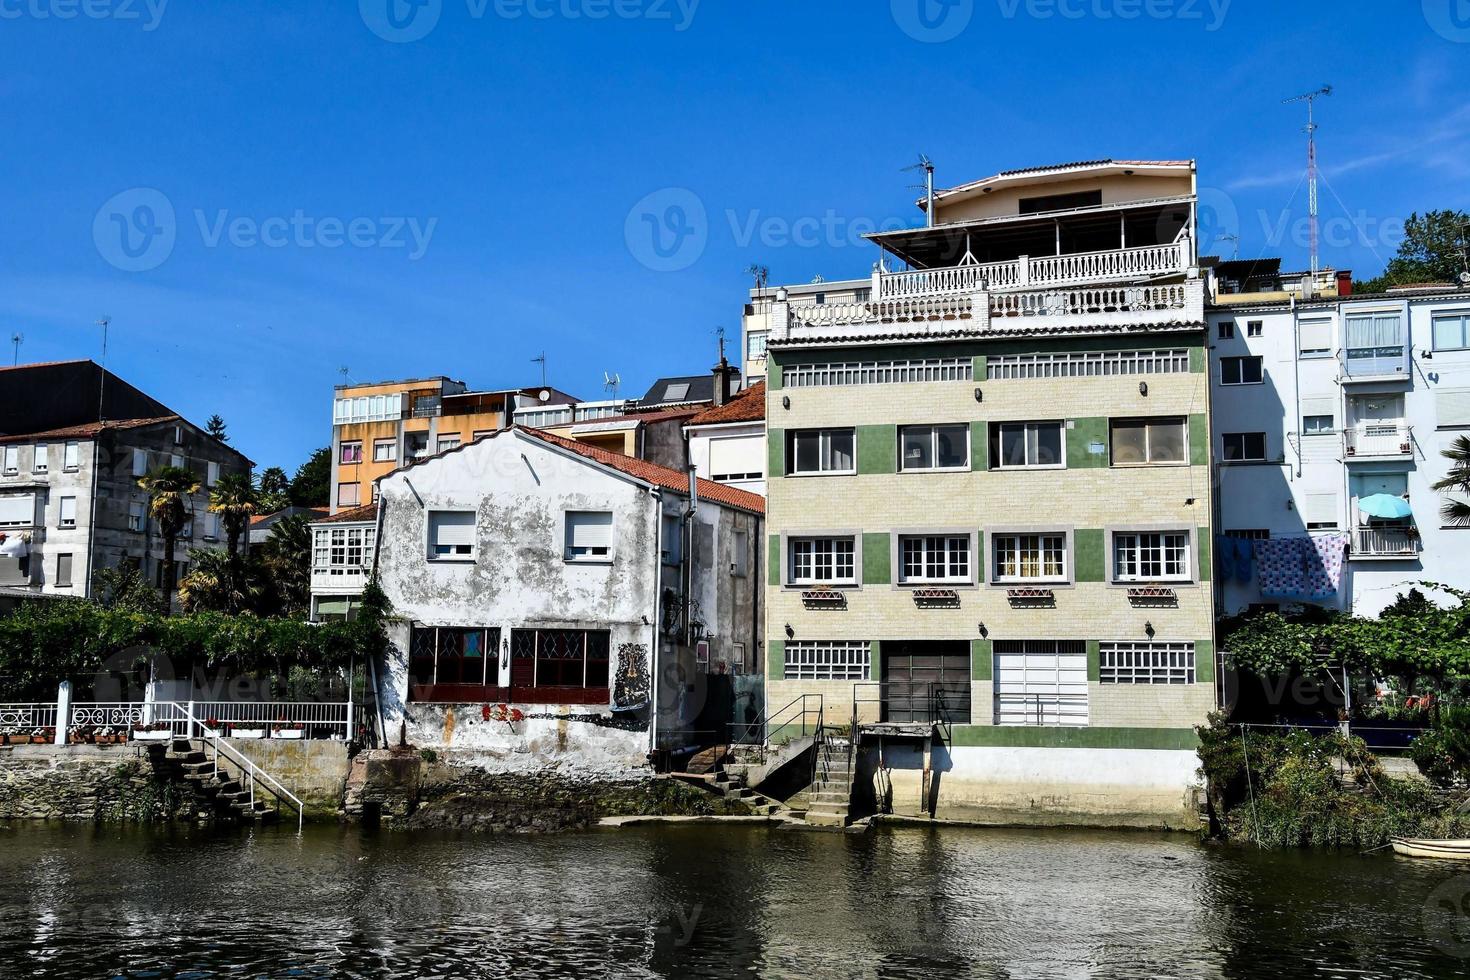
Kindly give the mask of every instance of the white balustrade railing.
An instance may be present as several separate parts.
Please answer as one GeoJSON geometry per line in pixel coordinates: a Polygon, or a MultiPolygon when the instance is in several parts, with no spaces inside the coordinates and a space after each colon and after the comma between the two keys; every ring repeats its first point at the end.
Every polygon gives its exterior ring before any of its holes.
{"type": "Polygon", "coordinates": [[[1401,422],[1365,423],[1345,429],[1343,434],[1347,455],[1360,457],[1407,456],[1412,454],[1412,428],[1401,422]]]}
{"type": "Polygon", "coordinates": [[[70,706],[68,726],[74,728],[85,726],[96,728],[108,728],[124,732],[136,725],[145,723],[147,705],[143,702],[73,702],[70,706]]]}
{"type": "Polygon", "coordinates": [[[1066,290],[1039,290],[990,294],[990,312],[993,317],[1038,316],[1063,316],[1120,312],[1124,313],[1184,309],[1188,306],[1190,290],[1186,284],[1108,287],[1066,290]]]}
{"type": "Polygon", "coordinates": [[[793,325],[812,327],[836,326],[859,323],[946,320],[970,317],[973,312],[973,298],[969,295],[956,295],[922,298],[910,298],[848,304],[827,304],[793,307],[789,310],[793,325]]]}
{"type": "Polygon", "coordinates": [[[1353,540],[1353,554],[1371,556],[1403,556],[1410,557],[1418,554],[1421,544],[1419,536],[1406,527],[1360,527],[1355,529],[1353,540]]]}
{"type": "MultiPolygon", "coordinates": [[[[187,703],[188,713],[204,726],[227,737],[242,731],[261,732],[263,737],[351,739],[352,706],[344,702],[242,702],[196,701],[187,703]]],[[[169,724],[180,737],[196,738],[207,734],[197,728],[190,730],[186,716],[178,704],[164,702],[155,709],[155,721],[169,724]]]]}
{"type": "Polygon", "coordinates": [[[1049,256],[1022,256],[1014,260],[879,274],[876,300],[925,297],[959,293],[972,293],[986,288],[993,292],[1044,286],[1061,286],[1134,280],[1183,273],[1189,268],[1188,242],[1183,240],[1166,244],[1049,256]]]}
{"type": "Polygon", "coordinates": [[[39,729],[54,729],[56,724],[57,710],[57,703],[0,703],[0,732],[7,734],[29,734],[39,729]]]}

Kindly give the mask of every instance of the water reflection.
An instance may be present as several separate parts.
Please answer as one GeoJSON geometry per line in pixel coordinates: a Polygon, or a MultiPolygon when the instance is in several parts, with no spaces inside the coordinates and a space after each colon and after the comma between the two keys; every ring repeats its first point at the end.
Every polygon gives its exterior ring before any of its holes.
{"type": "Polygon", "coordinates": [[[1202,846],[1181,836],[1043,831],[893,829],[863,836],[742,827],[651,827],[543,837],[365,834],[353,829],[313,828],[301,839],[290,832],[11,826],[0,831],[0,974],[56,977],[199,975],[378,977],[1018,977],[1450,977],[1470,972],[1455,937],[1470,939],[1464,907],[1447,902],[1450,930],[1425,934],[1425,903],[1459,869],[1381,856],[1284,855],[1202,846]]]}

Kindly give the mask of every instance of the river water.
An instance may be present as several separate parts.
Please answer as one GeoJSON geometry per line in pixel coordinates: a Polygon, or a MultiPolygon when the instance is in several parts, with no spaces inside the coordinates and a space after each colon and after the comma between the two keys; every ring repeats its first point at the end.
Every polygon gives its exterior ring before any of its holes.
{"type": "Polygon", "coordinates": [[[840,978],[1053,977],[1404,978],[1470,976],[1470,879],[1454,866],[1386,856],[1279,854],[1200,844],[1188,835],[899,827],[862,834],[821,833],[747,825],[661,825],[543,836],[411,835],[337,828],[222,830],[0,824],[0,976],[73,977],[755,977],[840,978]]]}

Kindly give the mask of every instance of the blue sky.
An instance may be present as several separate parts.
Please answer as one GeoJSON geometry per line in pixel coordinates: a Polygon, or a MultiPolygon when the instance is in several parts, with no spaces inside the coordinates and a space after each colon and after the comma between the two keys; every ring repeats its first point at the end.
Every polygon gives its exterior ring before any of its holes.
{"type": "Polygon", "coordinates": [[[866,275],[875,256],[860,231],[921,220],[904,166],[927,152],[945,186],[1013,167],[1102,157],[1197,158],[1203,199],[1216,234],[1239,234],[1239,255],[1281,254],[1290,266],[1306,265],[1303,109],[1280,100],[1331,83],[1319,114],[1325,263],[1375,275],[1397,246],[1396,223],[1416,209],[1470,206],[1470,1],[1360,0],[1311,10],[1257,0],[370,0],[197,3],[156,0],[0,0],[0,117],[4,126],[0,339],[23,333],[22,361],[100,356],[99,316],[112,317],[108,367],[196,421],[223,414],[236,444],[261,465],[295,466],[329,438],[331,389],[346,373],[353,381],[447,374],[481,388],[537,383],[544,349],[552,383],[587,398],[603,397],[603,372],[619,372],[630,396],[661,374],[704,372],[714,360],[716,327],[737,335],[747,266],[766,264],[777,282],[866,275]]]}

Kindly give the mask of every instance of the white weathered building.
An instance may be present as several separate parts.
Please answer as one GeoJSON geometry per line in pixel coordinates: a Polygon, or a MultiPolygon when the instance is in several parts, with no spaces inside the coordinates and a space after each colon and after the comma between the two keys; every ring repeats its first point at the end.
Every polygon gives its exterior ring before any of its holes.
{"type": "Polygon", "coordinates": [[[691,500],[690,475],[537,430],[514,427],[404,467],[379,479],[375,569],[392,607],[391,652],[378,677],[383,720],[390,735],[403,726],[414,744],[570,760],[610,768],[641,766],[651,750],[688,744],[706,706],[704,676],[759,670],[763,498],[700,479],[691,500]]]}
{"type": "Polygon", "coordinates": [[[1470,434],[1470,289],[1412,288],[1371,295],[1311,295],[1312,290],[1223,296],[1207,311],[1211,341],[1211,387],[1216,436],[1218,597],[1226,614],[1263,604],[1311,602],[1372,616],[1419,580],[1463,585],[1470,576],[1470,534],[1441,519],[1444,496],[1431,488],[1450,468],[1442,452],[1459,436],[1470,434]],[[1378,493],[1406,500],[1411,513],[1398,519],[1363,514],[1359,501],[1378,493]],[[1275,566],[1264,562],[1254,541],[1273,541],[1275,566]]]}

